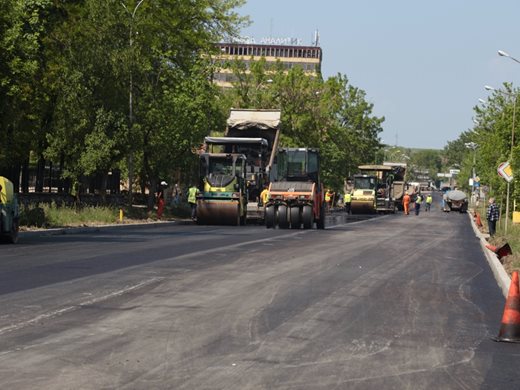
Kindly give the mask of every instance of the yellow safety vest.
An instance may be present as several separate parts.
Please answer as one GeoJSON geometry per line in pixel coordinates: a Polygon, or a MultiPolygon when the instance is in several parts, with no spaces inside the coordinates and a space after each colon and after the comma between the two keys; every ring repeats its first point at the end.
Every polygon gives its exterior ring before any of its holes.
{"type": "Polygon", "coordinates": [[[188,202],[191,203],[196,203],[196,196],[198,191],[197,187],[190,187],[188,191],[188,202]]]}
{"type": "Polygon", "coordinates": [[[269,196],[269,191],[266,189],[265,189],[261,192],[260,197],[263,205],[265,205],[267,203],[269,196]]]}
{"type": "Polygon", "coordinates": [[[346,193],[344,199],[345,199],[345,203],[351,203],[352,195],[350,193],[346,193]]]}

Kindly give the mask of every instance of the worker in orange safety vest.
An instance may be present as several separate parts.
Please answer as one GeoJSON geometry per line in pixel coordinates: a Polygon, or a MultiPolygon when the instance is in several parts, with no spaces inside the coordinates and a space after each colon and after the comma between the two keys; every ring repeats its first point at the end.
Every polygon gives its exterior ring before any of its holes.
{"type": "Polygon", "coordinates": [[[406,193],[405,191],[405,196],[404,194],[402,202],[403,206],[405,215],[409,215],[409,212],[410,196],[407,191],[406,193]]]}

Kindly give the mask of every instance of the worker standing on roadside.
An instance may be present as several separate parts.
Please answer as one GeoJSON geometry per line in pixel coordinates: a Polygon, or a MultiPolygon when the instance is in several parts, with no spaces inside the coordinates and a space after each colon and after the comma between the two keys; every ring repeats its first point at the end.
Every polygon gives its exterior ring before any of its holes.
{"type": "Polygon", "coordinates": [[[164,211],[165,203],[165,198],[164,193],[167,186],[167,182],[165,181],[161,181],[156,194],[157,202],[157,219],[160,220],[164,211]]]}
{"type": "Polygon", "coordinates": [[[415,202],[415,215],[419,215],[421,203],[423,202],[423,196],[419,193],[418,192],[415,202]]]}
{"type": "Polygon", "coordinates": [[[430,194],[426,197],[425,206],[425,211],[428,212],[430,211],[432,202],[433,202],[432,195],[430,194]]]}
{"type": "Polygon", "coordinates": [[[405,215],[409,215],[409,208],[410,200],[410,196],[407,191],[406,193],[405,191],[405,196],[404,194],[403,198],[402,202],[405,215]]]}
{"type": "Polygon", "coordinates": [[[345,210],[347,214],[351,214],[351,208],[352,196],[350,192],[347,192],[344,197],[344,204],[345,210]]]}
{"type": "Polygon", "coordinates": [[[325,194],[325,201],[327,205],[327,210],[330,210],[331,208],[332,192],[331,190],[327,190],[325,194]]]}
{"type": "Polygon", "coordinates": [[[492,197],[488,200],[489,204],[486,214],[487,219],[488,223],[489,233],[492,238],[496,232],[496,224],[499,218],[499,211],[498,207],[495,202],[495,199],[492,197]]]}
{"type": "Polygon", "coordinates": [[[191,208],[191,219],[195,221],[196,219],[196,213],[197,203],[196,197],[199,191],[197,187],[193,184],[188,190],[188,203],[190,204],[191,208]]]}

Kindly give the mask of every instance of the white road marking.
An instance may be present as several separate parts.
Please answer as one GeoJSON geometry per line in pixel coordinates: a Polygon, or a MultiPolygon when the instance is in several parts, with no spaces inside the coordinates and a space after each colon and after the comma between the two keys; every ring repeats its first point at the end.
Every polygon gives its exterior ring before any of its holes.
{"type": "Polygon", "coordinates": [[[102,296],[81,302],[76,305],[69,306],[42,314],[28,320],[0,328],[0,335],[27,327],[28,326],[33,325],[41,321],[46,320],[71,312],[79,309],[83,307],[105,301],[122,295],[141,288],[164,279],[163,277],[156,277],[141,282],[132,286],[128,286],[124,288],[102,296]]]}

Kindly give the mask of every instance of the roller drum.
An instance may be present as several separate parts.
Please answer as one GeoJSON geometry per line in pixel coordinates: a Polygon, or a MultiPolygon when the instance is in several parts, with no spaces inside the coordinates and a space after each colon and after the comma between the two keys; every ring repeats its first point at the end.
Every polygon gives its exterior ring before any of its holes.
{"type": "Polygon", "coordinates": [[[356,202],[352,202],[351,205],[351,213],[354,214],[371,214],[375,212],[374,205],[373,201],[358,201],[356,202]]]}
{"type": "Polygon", "coordinates": [[[240,225],[240,220],[239,203],[231,201],[199,201],[197,205],[197,223],[207,225],[240,225]]]}

